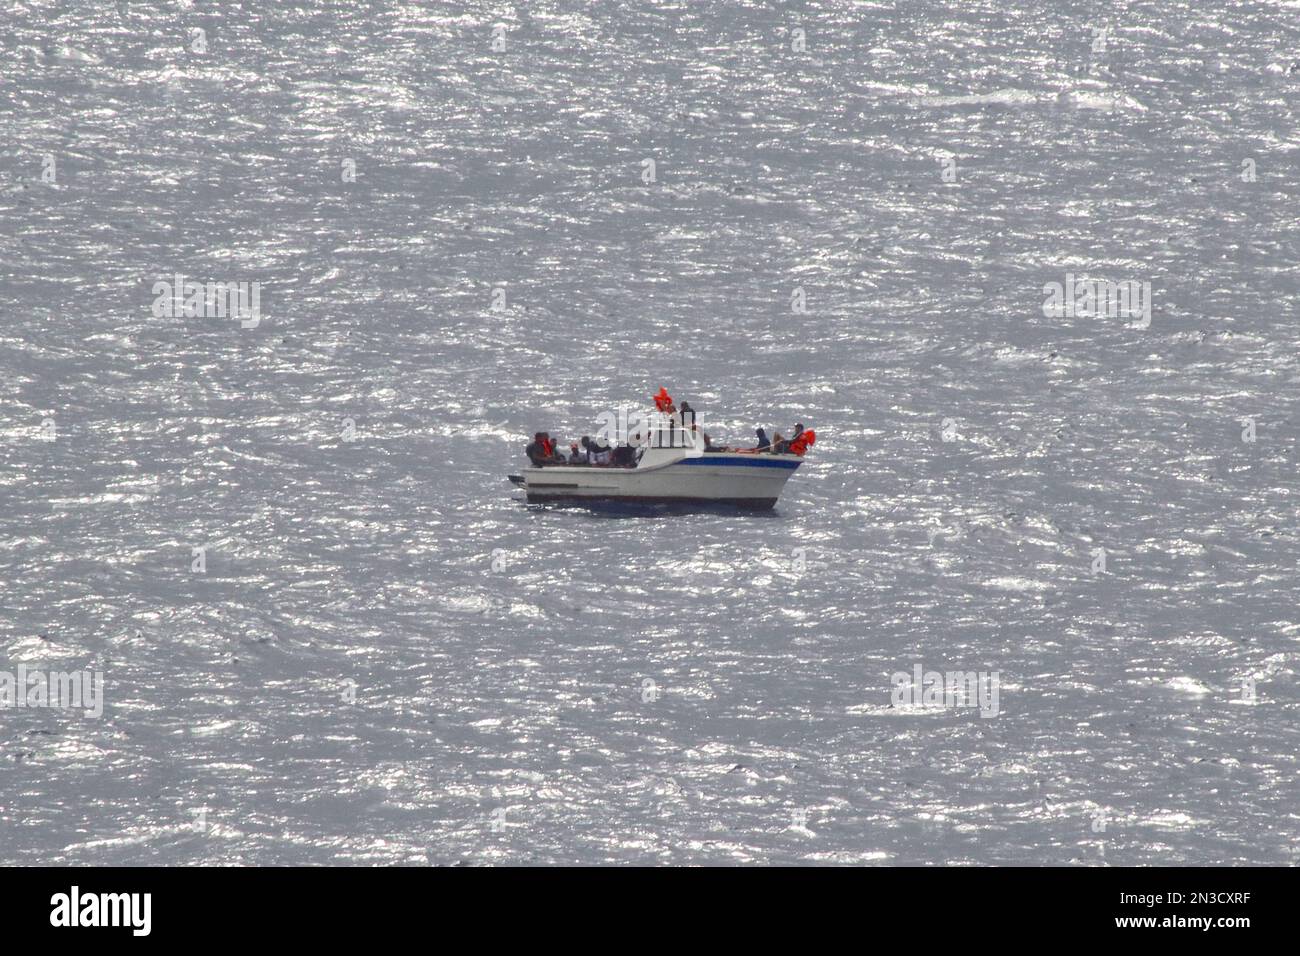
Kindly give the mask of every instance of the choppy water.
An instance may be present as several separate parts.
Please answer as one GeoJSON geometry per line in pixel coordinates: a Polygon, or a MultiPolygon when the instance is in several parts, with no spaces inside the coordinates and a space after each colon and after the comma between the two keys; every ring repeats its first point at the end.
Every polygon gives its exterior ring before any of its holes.
{"type": "Polygon", "coordinates": [[[102,668],[108,691],[102,720],[40,708],[0,710],[0,860],[11,863],[313,863],[468,862],[1293,863],[1300,855],[1297,526],[1300,5],[1296,3],[899,3],[355,3],[7,4],[0,28],[0,670],[102,668]],[[533,430],[582,435],[600,410],[663,386],[696,406],[713,435],[734,441],[802,419],[820,440],[772,515],[618,519],[524,507],[506,480],[533,430]],[[891,674],[915,667],[999,673],[1000,713],[890,706],[891,674]],[[262,322],[153,316],[154,283],[174,276],[261,283],[262,322]],[[1152,283],[1153,319],[1045,316],[1043,286],[1067,274],[1152,283]]]}

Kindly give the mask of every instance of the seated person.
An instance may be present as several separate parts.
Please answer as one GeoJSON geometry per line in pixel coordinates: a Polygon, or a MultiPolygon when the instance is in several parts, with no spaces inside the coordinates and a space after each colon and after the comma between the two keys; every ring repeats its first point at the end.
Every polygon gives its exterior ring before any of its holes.
{"type": "Polygon", "coordinates": [[[561,464],[565,463],[565,459],[562,453],[559,452],[554,441],[547,432],[541,432],[541,438],[543,445],[543,450],[548,463],[557,464],[561,464]]]}
{"type": "Polygon", "coordinates": [[[802,456],[806,453],[807,448],[815,444],[816,436],[813,430],[802,431],[794,440],[789,443],[789,451],[794,454],[802,456]]]}
{"type": "Polygon", "coordinates": [[[762,451],[770,449],[770,442],[763,428],[759,427],[756,432],[758,443],[754,451],[762,451]]]}
{"type": "Polygon", "coordinates": [[[774,454],[783,454],[787,452],[790,442],[784,439],[780,433],[775,433],[770,450],[774,454]]]}
{"type": "Polygon", "coordinates": [[[525,452],[531,463],[536,467],[542,467],[549,462],[541,431],[534,434],[533,442],[529,443],[526,447],[525,452]]]}
{"type": "Polygon", "coordinates": [[[575,442],[570,444],[570,453],[568,459],[568,464],[586,464],[585,456],[580,450],[578,443],[575,442]]]}
{"type": "Polygon", "coordinates": [[[604,465],[609,464],[612,457],[612,450],[607,445],[603,445],[588,436],[584,436],[581,441],[582,446],[585,450],[588,462],[594,465],[604,465]]]}
{"type": "Polygon", "coordinates": [[[785,446],[782,450],[782,453],[787,453],[797,440],[803,435],[805,430],[802,423],[795,424],[791,439],[785,442],[785,446]]]}

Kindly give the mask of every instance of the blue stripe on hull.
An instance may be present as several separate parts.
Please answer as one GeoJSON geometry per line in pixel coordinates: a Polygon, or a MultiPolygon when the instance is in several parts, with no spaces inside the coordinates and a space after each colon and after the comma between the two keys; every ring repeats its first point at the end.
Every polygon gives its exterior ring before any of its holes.
{"type": "Polygon", "coordinates": [[[702,457],[688,458],[676,463],[682,465],[703,465],[776,468],[790,470],[797,469],[801,463],[760,457],[756,455],[751,459],[739,459],[706,454],[702,457]]]}

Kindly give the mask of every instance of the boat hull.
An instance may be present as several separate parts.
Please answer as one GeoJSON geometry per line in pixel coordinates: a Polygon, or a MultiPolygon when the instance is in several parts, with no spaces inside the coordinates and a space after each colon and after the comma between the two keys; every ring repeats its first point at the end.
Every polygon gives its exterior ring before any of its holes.
{"type": "Polygon", "coordinates": [[[798,456],[784,455],[730,453],[720,454],[710,453],[646,467],[628,468],[575,466],[552,466],[526,469],[522,476],[529,503],[605,504],[721,506],[751,510],[765,510],[774,507],[786,482],[803,461],[798,456]]]}

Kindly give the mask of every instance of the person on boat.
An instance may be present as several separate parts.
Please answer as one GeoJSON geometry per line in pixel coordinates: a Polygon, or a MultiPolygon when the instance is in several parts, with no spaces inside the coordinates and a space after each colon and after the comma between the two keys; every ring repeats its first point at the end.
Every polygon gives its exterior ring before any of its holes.
{"type": "Polygon", "coordinates": [[[601,445],[598,439],[594,440],[588,436],[584,436],[581,441],[582,447],[584,448],[588,463],[595,465],[608,465],[612,458],[612,450],[606,445],[601,445]]]}
{"type": "Polygon", "coordinates": [[[536,467],[542,467],[548,463],[542,432],[534,433],[534,440],[526,446],[525,452],[531,463],[536,467]]]}
{"type": "Polygon", "coordinates": [[[544,456],[549,463],[554,464],[561,464],[565,463],[565,459],[563,455],[559,453],[555,442],[547,432],[542,432],[541,435],[544,456]]]}
{"type": "Polygon", "coordinates": [[[801,456],[806,453],[807,449],[815,443],[816,438],[814,430],[806,430],[799,433],[789,444],[789,452],[801,456]]]}
{"type": "Polygon", "coordinates": [[[784,454],[789,452],[794,443],[805,431],[803,423],[796,423],[790,439],[786,440],[778,433],[773,439],[772,452],[776,454],[784,454]]]}
{"type": "Polygon", "coordinates": [[[676,410],[671,397],[667,392],[665,388],[661,386],[658,393],[652,397],[659,412],[670,414],[676,410]]]}
{"type": "Polygon", "coordinates": [[[759,427],[756,431],[756,433],[758,443],[754,451],[764,451],[770,449],[770,442],[763,428],[759,427]]]}
{"type": "Polygon", "coordinates": [[[568,459],[568,464],[578,464],[585,463],[585,456],[580,450],[578,442],[575,442],[570,444],[570,453],[568,459]]]}

